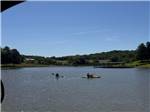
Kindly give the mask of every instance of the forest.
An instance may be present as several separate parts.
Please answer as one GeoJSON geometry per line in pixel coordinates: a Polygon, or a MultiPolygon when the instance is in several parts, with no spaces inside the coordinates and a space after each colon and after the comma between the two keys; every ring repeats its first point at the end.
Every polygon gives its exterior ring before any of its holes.
{"type": "Polygon", "coordinates": [[[69,56],[57,57],[54,56],[50,57],[38,56],[30,55],[32,56],[20,54],[18,50],[16,49],[11,49],[7,46],[3,48],[1,48],[1,63],[6,65],[7,64],[24,64],[43,65],[52,65],[71,66],[100,66],[104,67],[123,66],[132,66],[130,65],[138,66],[139,63],[150,64],[150,42],[148,42],[144,43],[146,44],[142,43],[139,45],[138,45],[136,50],[115,50],[107,52],[95,53],[94,54],[78,55],[69,56]]]}

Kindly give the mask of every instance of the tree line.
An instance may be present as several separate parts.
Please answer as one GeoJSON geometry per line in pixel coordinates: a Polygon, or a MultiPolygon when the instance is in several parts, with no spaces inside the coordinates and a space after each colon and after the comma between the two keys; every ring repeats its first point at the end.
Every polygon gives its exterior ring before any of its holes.
{"type": "Polygon", "coordinates": [[[138,60],[142,60],[142,61],[146,60],[150,60],[150,42],[149,42],[144,43],[146,44],[142,43],[138,46],[136,50],[123,50],[125,51],[119,50],[115,50],[107,52],[95,53],[96,54],[82,55],[67,56],[59,57],[54,57],[56,56],[50,57],[34,56],[20,55],[19,51],[16,49],[11,49],[8,47],[1,48],[1,63],[4,64],[18,64],[23,63],[36,64],[53,65],[98,65],[104,63],[125,63],[132,62],[138,60]]]}
{"type": "Polygon", "coordinates": [[[11,49],[7,46],[3,48],[1,48],[1,63],[4,64],[18,64],[22,63],[23,60],[22,57],[17,49],[11,49]]]}
{"type": "Polygon", "coordinates": [[[147,44],[142,43],[139,45],[136,51],[137,51],[137,60],[150,60],[150,42],[145,43],[147,44]]]}

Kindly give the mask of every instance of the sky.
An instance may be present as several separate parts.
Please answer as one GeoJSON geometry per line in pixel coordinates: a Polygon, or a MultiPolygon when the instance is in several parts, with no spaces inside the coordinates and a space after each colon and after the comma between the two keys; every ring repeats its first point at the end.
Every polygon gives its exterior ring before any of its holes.
{"type": "Polygon", "coordinates": [[[2,39],[1,41],[2,47],[7,46],[11,48],[15,48],[22,54],[29,55],[52,56],[62,56],[82,54],[86,54],[104,52],[114,50],[135,50],[140,43],[144,43],[150,40],[150,32],[149,28],[150,24],[150,2],[87,2],[48,2],[44,2],[28,1],[15,6],[7,10],[2,13],[2,20],[1,24],[2,28],[2,39]]]}

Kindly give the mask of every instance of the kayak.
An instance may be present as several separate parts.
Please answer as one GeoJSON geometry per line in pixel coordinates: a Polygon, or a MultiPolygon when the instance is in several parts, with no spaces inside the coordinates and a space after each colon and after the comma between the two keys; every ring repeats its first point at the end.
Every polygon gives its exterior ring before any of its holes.
{"type": "MultiPolygon", "coordinates": [[[[95,78],[101,78],[101,76],[92,76],[94,77],[90,77],[90,79],[95,78]]],[[[83,77],[81,78],[89,78],[85,76],[83,77]]]]}

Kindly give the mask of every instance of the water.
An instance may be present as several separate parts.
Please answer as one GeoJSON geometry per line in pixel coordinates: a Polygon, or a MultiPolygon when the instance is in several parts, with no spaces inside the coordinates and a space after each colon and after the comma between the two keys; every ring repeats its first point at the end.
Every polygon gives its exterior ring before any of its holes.
{"type": "Polygon", "coordinates": [[[108,69],[88,67],[42,67],[40,68],[26,68],[14,69],[2,70],[2,79],[4,83],[6,93],[5,98],[2,104],[2,112],[148,112],[150,98],[149,94],[150,86],[150,69],[108,69]],[[86,74],[88,72],[98,74],[103,78],[97,79],[92,79],[80,78],[86,74]],[[59,73],[65,77],[57,79],[50,73],[59,73]]]}

